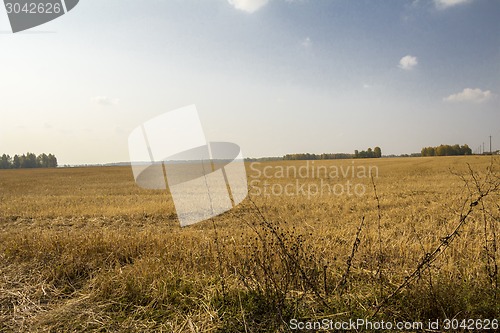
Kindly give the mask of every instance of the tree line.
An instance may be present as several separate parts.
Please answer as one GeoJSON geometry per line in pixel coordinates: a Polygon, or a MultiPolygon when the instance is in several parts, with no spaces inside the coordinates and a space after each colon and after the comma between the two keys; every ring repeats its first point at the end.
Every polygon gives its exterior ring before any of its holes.
{"type": "Polygon", "coordinates": [[[472,149],[466,144],[461,146],[457,144],[453,145],[442,145],[435,147],[426,147],[422,148],[421,152],[421,156],[445,156],[468,155],[472,155],[472,149]]]}
{"type": "Polygon", "coordinates": [[[381,148],[377,146],[378,147],[372,148],[368,148],[365,152],[364,150],[362,151],[355,150],[354,154],[354,158],[380,158],[382,155],[381,148]]]}
{"type": "Polygon", "coordinates": [[[321,154],[305,153],[298,153],[296,154],[287,154],[283,156],[283,160],[320,160],[341,159],[347,159],[352,158],[352,154],[342,153],[325,153],[321,154]]]}
{"type": "Polygon", "coordinates": [[[364,158],[378,158],[382,156],[381,147],[375,147],[374,149],[368,148],[367,151],[361,151],[355,150],[354,154],[344,153],[330,153],[316,154],[308,153],[288,154],[284,155],[282,159],[285,160],[324,160],[341,159],[364,158]]]}
{"type": "Polygon", "coordinates": [[[17,154],[12,157],[8,155],[3,154],[0,159],[0,169],[10,169],[33,168],[54,168],[58,166],[58,164],[56,156],[52,154],[48,154],[48,155],[44,153],[37,156],[33,153],[28,153],[21,155],[17,155],[17,154]]]}

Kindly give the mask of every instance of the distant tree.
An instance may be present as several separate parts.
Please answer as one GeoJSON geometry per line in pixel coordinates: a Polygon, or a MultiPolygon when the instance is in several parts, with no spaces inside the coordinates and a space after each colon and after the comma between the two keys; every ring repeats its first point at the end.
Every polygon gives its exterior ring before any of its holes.
{"type": "Polygon", "coordinates": [[[441,145],[437,147],[436,146],[435,151],[437,156],[445,156],[447,152],[445,146],[443,145],[441,145]]]}
{"type": "Polygon", "coordinates": [[[461,146],[457,144],[453,145],[444,145],[442,144],[436,147],[426,147],[422,148],[421,153],[422,156],[446,156],[467,155],[471,155],[472,151],[467,144],[461,146]]]}
{"type": "Polygon", "coordinates": [[[13,157],[13,168],[17,169],[21,167],[21,163],[20,158],[17,154],[13,157]]]}
{"type": "Polygon", "coordinates": [[[375,147],[374,149],[370,148],[368,148],[365,152],[364,150],[362,151],[355,150],[354,153],[354,158],[378,158],[382,156],[381,148],[379,147],[375,147]]]}
{"type": "Polygon", "coordinates": [[[426,148],[422,148],[421,155],[424,156],[435,156],[435,148],[433,147],[424,147],[426,148]]]}
{"type": "Polygon", "coordinates": [[[40,168],[47,168],[48,156],[44,153],[37,156],[37,167],[40,168]]]}
{"type": "Polygon", "coordinates": [[[37,168],[37,157],[35,154],[31,153],[28,152],[26,155],[22,155],[24,156],[24,159],[22,165],[23,168],[37,168]]]}
{"type": "Polygon", "coordinates": [[[24,155],[19,156],[20,166],[20,168],[26,168],[27,164],[26,163],[26,154],[22,154],[24,155]]]}
{"type": "Polygon", "coordinates": [[[10,156],[5,154],[3,154],[0,159],[0,169],[8,169],[12,168],[12,160],[10,156]]]}
{"type": "Polygon", "coordinates": [[[58,166],[58,162],[56,156],[49,154],[48,157],[47,167],[50,168],[56,168],[58,166]]]}
{"type": "Polygon", "coordinates": [[[298,154],[287,154],[283,156],[283,160],[321,160],[342,159],[348,159],[353,157],[353,155],[352,154],[340,153],[325,153],[318,155],[319,154],[304,153],[300,153],[298,154]]]}
{"type": "Polygon", "coordinates": [[[461,147],[461,155],[472,155],[472,149],[466,144],[462,146],[461,147]]]}
{"type": "Polygon", "coordinates": [[[58,166],[58,164],[56,156],[52,154],[48,155],[44,153],[37,156],[34,154],[29,152],[20,156],[16,154],[12,159],[9,155],[3,154],[0,158],[0,169],[7,169],[14,168],[12,169],[27,168],[54,168],[58,166]]]}

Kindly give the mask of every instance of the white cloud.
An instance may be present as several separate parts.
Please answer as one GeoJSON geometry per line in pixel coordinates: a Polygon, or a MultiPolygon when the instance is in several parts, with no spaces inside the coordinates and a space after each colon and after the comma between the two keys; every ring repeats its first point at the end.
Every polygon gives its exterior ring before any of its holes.
{"type": "Polygon", "coordinates": [[[248,13],[252,13],[258,10],[269,2],[269,0],[228,0],[229,3],[237,9],[248,13]]]}
{"type": "Polygon", "coordinates": [[[401,69],[406,70],[410,70],[414,68],[418,63],[418,61],[416,57],[415,56],[407,55],[400,59],[398,67],[399,66],[401,69]]]}
{"type": "Polygon", "coordinates": [[[471,1],[472,0],[434,0],[435,6],[440,9],[444,9],[458,5],[467,3],[471,1]]]}
{"type": "Polygon", "coordinates": [[[115,105],[118,104],[119,100],[115,98],[110,98],[106,96],[96,96],[91,99],[92,101],[93,102],[100,105],[105,106],[115,105]]]}
{"type": "Polygon", "coordinates": [[[304,39],[301,43],[301,44],[304,48],[308,48],[311,47],[312,43],[311,39],[308,37],[304,39]]]}
{"type": "Polygon", "coordinates": [[[450,95],[447,97],[443,98],[444,101],[449,102],[472,102],[481,103],[486,101],[490,99],[494,96],[489,90],[483,91],[478,88],[473,89],[471,88],[466,88],[461,92],[450,95]]]}

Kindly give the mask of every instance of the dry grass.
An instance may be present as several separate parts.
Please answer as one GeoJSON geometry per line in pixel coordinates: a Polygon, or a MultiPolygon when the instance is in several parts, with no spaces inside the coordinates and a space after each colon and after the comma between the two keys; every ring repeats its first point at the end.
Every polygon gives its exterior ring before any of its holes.
{"type": "MultiPolygon", "coordinates": [[[[135,185],[129,167],[40,170],[0,170],[0,331],[189,332],[231,332],[286,331],[289,318],[318,318],[347,319],[373,316],[396,320],[426,320],[437,318],[496,318],[499,313],[497,293],[498,277],[494,270],[498,255],[496,242],[500,214],[498,189],[492,190],[475,205],[456,237],[433,262],[424,259],[451,234],[479,193],[492,184],[498,184],[498,161],[494,162],[497,178],[484,179],[491,158],[459,157],[356,160],[355,165],[377,165],[380,177],[374,178],[380,207],[379,211],[370,177],[354,180],[367,188],[366,196],[354,196],[252,196],[234,210],[209,221],[182,229],[178,226],[171,197],[163,191],[142,190],[135,185]],[[399,292],[388,298],[421,265],[413,280],[399,292]],[[471,165],[479,187],[475,183],[466,163],[471,165]]],[[[303,166],[304,161],[261,163],[258,168],[296,165],[303,166]]],[[[314,162],[315,166],[352,165],[352,160],[314,162]]],[[[283,185],[296,179],[282,178],[268,181],[283,185]]],[[[248,164],[249,180],[255,179],[256,173],[248,164]]],[[[319,180],[308,178],[300,182],[314,184],[319,180]]],[[[329,181],[345,182],[342,178],[329,181]]]]}

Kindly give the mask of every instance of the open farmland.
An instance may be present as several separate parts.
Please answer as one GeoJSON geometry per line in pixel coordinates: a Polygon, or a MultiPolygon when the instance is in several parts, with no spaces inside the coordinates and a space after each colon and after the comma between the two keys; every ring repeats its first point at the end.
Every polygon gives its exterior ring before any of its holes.
{"type": "Polygon", "coordinates": [[[233,210],[215,218],[186,228],[179,227],[171,197],[166,191],[141,189],[135,185],[130,167],[101,167],[24,170],[0,170],[0,331],[24,332],[28,331],[205,332],[209,331],[232,332],[287,331],[291,319],[309,320],[369,318],[408,322],[452,318],[499,318],[497,246],[500,218],[499,161],[486,156],[410,158],[313,161],[278,161],[247,164],[250,197],[233,210]]]}

